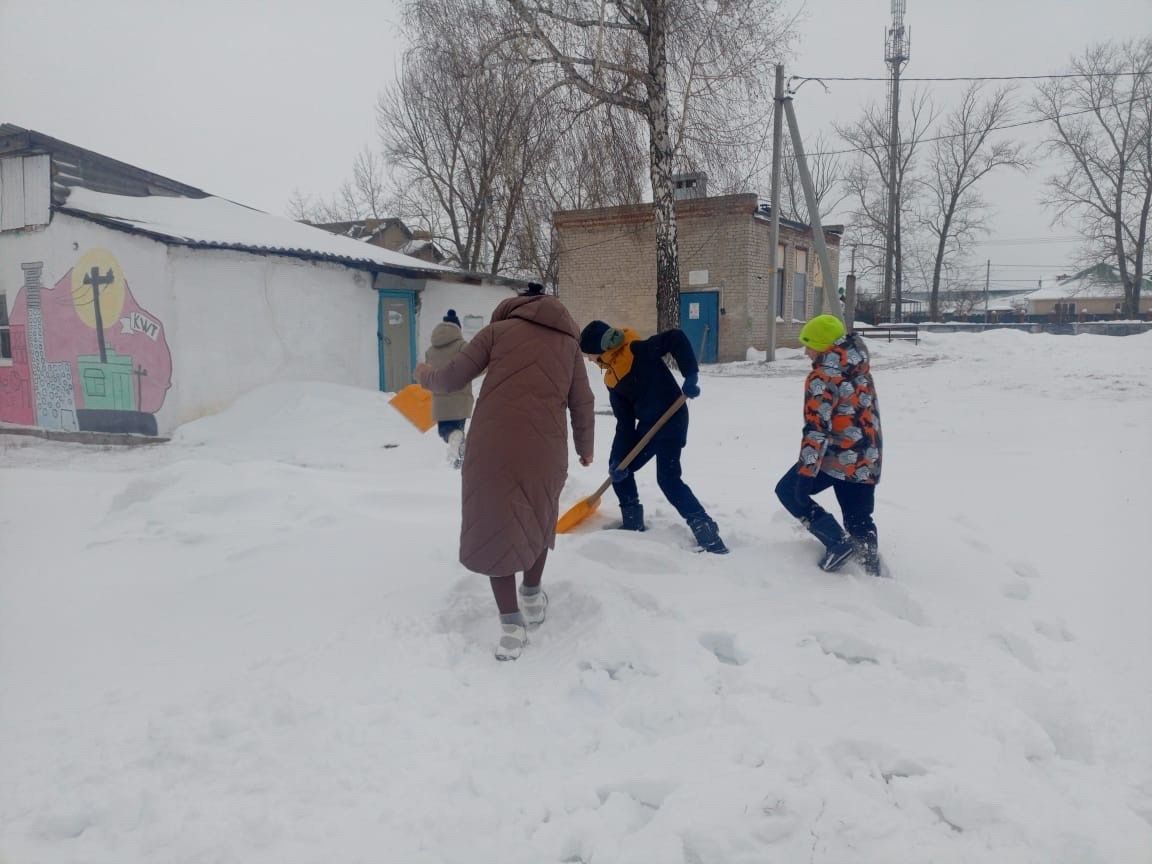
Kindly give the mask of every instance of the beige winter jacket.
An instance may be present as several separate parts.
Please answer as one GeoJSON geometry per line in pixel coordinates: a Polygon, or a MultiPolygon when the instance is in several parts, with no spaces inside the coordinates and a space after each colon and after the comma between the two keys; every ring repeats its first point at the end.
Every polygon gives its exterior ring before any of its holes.
{"type": "Polygon", "coordinates": [[[552,296],[534,296],[505,299],[494,312],[491,321],[445,368],[421,376],[420,384],[433,392],[452,392],[487,370],[470,430],[462,475],[462,518],[460,562],[471,571],[491,576],[511,575],[529,568],[544,550],[554,546],[560,495],[566,481],[568,460],[567,417],[570,413],[576,453],[589,458],[593,455],[594,399],[578,343],[578,328],[564,306],[552,296]]]}
{"type": "MultiPolygon", "coordinates": [[[[442,322],[434,328],[431,337],[431,346],[426,350],[425,359],[427,363],[437,369],[445,367],[467,344],[463,337],[460,327],[448,322],[442,322]]],[[[433,417],[438,422],[468,419],[472,414],[474,399],[471,381],[460,389],[446,394],[433,394],[433,417]]]]}

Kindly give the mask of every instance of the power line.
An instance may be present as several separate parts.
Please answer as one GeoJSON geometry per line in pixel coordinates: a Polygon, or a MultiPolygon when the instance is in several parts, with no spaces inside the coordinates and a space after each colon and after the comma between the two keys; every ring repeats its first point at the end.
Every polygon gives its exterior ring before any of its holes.
{"type": "MultiPolygon", "coordinates": [[[[1117,77],[1143,76],[1146,72],[1132,71],[1130,72],[1069,73],[1029,75],[984,76],[907,77],[901,76],[901,81],[922,82],[965,82],[988,81],[1039,80],[1078,78],[1117,77]]],[[[890,82],[890,77],[858,76],[790,76],[789,80],[822,82],[829,81],[852,82],[890,82]]]]}
{"type": "MultiPolygon", "coordinates": [[[[997,126],[988,127],[987,132],[1004,130],[1050,122],[1054,120],[1077,116],[1096,112],[1102,108],[1117,108],[1144,100],[1143,96],[1078,111],[1070,112],[997,126]]],[[[808,156],[824,156],[841,155],[860,152],[864,153],[888,148],[884,147],[856,147],[840,150],[818,152],[806,154],[808,156]]],[[[971,132],[938,136],[920,139],[915,143],[920,144],[971,136],[971,132]]]]}

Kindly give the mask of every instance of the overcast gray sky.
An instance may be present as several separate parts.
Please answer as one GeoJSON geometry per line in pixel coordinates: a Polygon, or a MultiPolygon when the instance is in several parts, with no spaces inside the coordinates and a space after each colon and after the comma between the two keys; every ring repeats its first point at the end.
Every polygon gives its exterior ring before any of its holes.
{"type": "MultiPolygon", "coordinates": [[[[348,176],[354,155],[375,141],[373,109],[377,95],[392,78],[398,62],[397,9],[387,0],[0,0],[0,120],[25,126],[262,209],[282,214],[294,189],[328,195],[348,176]]],[[[1058,69],[1090,42],[1152,33],[1152,0],[1096,0],[1074,3],[1045,0],[909,0],[906,21],[913,31],[908,76],[1044,74],[1058,69]]],[[[1059,270],[1073,250],[1070,228],[1050,227],[1050,217],[1037,202],[1046,165],[1026,177],[1002,174],[987,181],[983,194],[996,208],[993,234],[973,259],[992,258],[994,280],[1030,279],[1059,270]]],[[[883,75],[883,32],[890,15],[890,0],[810,0],[805,6],[790,75],[883,75]]],[[[806,139],[835,120],[850,121],[865,101],[884,98],[880,83],[832,83],[828,95],[815,84],[806,84],[796,100],[798,115],[806,139]]],[[[934,99],[946,109],[963,84],[933,84],[934,99]]],[[[1036,126],[1018,133],[1038,141],[1036,126]]]]}

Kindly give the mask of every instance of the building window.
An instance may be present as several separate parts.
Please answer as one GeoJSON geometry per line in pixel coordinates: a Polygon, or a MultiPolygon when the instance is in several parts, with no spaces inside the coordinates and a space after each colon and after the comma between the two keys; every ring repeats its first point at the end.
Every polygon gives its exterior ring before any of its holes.
{"type": "Polygon", "coordinates": [[[0,291],[0,361],[10,361],[12,358],[12,352],[10,328],[6,293],[0,291]]]}
{"type": "Polygon", "coordinates": [[[807,310],[807,265],[808,251],[801,249],[796,249],[794,253],[795,259],[793,285],[793,320],[802,321],[806,320],[807,310]]]}
{"type": "Polygon", "coordinates": [[[776,314],[777,317],[783,320],[786,308],[785,297],[786,282],[785,277],[785,246],[781,243],[777,248],[776,265],[777,263],[775,292],[776,314]]]}

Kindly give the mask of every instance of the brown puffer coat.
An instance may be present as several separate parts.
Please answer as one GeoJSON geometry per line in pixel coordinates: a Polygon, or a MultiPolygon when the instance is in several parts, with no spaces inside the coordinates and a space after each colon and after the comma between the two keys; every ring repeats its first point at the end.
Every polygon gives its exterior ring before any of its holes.
{"type": "MultiPolygon", "coordinates": [[[[462,334],[461,328],[449,322],[442,322],[433,329],[431,336],[431,347],[426,351],[425,358],[427,363],[437,369],[443,368],[464,348],[467,343],[462,334]]],[[[433,418],[438,422],[445,421],[466,420],[471,416],[474,400],[471,382],[458,390],[444,394],[433,394],[433,418]]]]}
{"type": "Polygon", "coordinates": [[[560,495],[567,476],[568,453],[566,412],[570,413],[576,450],[581,456],[592,458],[594,433],[594,400],[578,343],[579,329],[564,306],[552,296],[534,296],[505,299],[494,311],[490,325],[481,330],[445,368],[420,375],[420,384],[434,393],[455,391],[487,370],[474,413],[462,471],[462,517],[460,561],[469,570],[489,576],[504,576],[523,571],[533,564],[544,550],[554,547],[560,495]]]}

